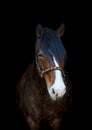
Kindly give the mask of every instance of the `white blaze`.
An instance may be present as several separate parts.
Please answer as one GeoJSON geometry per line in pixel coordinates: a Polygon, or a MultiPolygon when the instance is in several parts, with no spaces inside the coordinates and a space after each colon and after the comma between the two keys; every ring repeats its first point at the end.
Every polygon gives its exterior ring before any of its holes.
{"type": "MultiPolygon", "coordinates": [[[[60,70],[55,70],[55,81],[53,85],[48,87],[48,91],[52,99],[55,100],[59,97],[61,97],[65,94],[66,90],[66,87],[63,80],[62,73],[60,70]]],[[[55,66],[59,67],[59,66],[54,56],[53,58],[55,65],[55,66]]]]}

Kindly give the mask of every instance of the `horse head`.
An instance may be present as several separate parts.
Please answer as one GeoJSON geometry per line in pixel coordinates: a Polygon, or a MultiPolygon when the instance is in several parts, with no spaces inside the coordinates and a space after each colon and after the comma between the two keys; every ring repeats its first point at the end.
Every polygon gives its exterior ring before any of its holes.
{"type": "Polygon", "coordinates": [[[39,76],[45,80],[47,87],[48,92],[50,96],[53,100],[55,100],[59,98],[61,98],[65,95],[66,91],[66,86],[64,80],[65,76],[64,69],[66,58],[67,56],[66,51],[63,45],[61,38],[64,34],[65,29],[65,25],[64,24],[60,24],[62,25],[56,30],[54,30],[47,28],[43,28],[42,25],[39,24],[37,27],[36,32],[36,36],[35,53],[35,60],[39,74],[39,76]]]}

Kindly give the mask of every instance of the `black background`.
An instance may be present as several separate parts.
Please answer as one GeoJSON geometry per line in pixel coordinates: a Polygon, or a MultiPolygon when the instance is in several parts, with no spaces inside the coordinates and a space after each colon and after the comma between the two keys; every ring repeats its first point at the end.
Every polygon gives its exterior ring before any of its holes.
{"type": "Polygon", "coordinates": [[[16,86],[18,81],[29,65],[33,60],[34,58],[35,33],[36,27],[38,23],[41,23],[43,27],[49,27],[53,29],[54,29],[58,28],[61,24],[63,21],[65,24],[65,33],[62,39],[68,55],[67,64],[67,70],[69,74],[72,83],[73,89],[73,97],[71,107],[69,111],[66,115],[66,117],[63,124],[64,129],[77,129],[81,128],[82,129],[85,125],[88,127],[87,123],[89,120],[89,114],[88,114],[90,106],[88,105],[89,97],[88,99],[89,91],[88,93],[89,86],[87,81],[88,79],[88,70],[89,64],[88,60],[89,54],[88,43],[87,30],[86,30],[89,25],[87,21],[88,21],[88,15],[86,15],[86,11],[79,10],[74,6],[70,11],[70,6],[56,12],[56,10],[52,11],[52,13],[48,12],[44,13],[42,9],[40,13],[36,8],[36,13],[34,13],[34,10],[30,11],[30,8],[20,6],[18,7],[13,9],[13,7],[7,12],[6,10],[5,15],[6,16],[2,16],[5,18],[4,23],[4,32],[6,37],[4,37],[5,41],[5,44],[3,40],[4,46],[4,52],[3,50],[4,56],[3,61],[5,62],[4,66],[4,70],[7,72],[4,75],[7,80],[2,83],[6,84],[4,88],[5,96],[5,100],[3,100],[5,110],[8,115],[4,120],[9,121],[8,126],[9,124],[9,129],[23,130],[27,130],[27,126],[20,112],[17,107],[16,102],[16,86]]]}

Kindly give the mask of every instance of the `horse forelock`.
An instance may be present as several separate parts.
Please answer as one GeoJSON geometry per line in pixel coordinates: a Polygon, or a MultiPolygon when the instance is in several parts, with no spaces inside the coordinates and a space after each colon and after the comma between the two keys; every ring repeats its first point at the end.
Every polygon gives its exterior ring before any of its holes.
{"type": "MultiPolygon", "coordinates": [[[[48,54],[49,54],[49,53],[54,55],[58,62],[59,61],[63,61],[64,62],[67,56],[66,55],[66,51],[63,45],[63,44],[62,40],[58,37],[57,33],[53,30],[48,28],[45,28],[43,34],[39,40],[38,38],[36,44],[39,44],[37,45],[36,46],[37,50],[41,49],[44,50],[42,51],[48,54]]],[[[37,53],[38,51],[35,52],[37,53]]]]}

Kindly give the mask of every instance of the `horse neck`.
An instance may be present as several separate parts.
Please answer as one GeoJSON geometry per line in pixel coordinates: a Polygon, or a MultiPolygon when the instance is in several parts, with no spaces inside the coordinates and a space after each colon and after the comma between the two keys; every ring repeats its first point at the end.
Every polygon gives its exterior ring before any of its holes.
{"type": "Polygon", "coordinates": [[[35,62],[33,62],[33,63],[32,67],[33,65],[32,70],[33,71],[32,74],[33,72],[32,78],[35,82],[36,86],[41,89],[41,91],[45,92],[46,90],[46,84],[44,78],[41,78],[41,77],[38,70],[35,62]]]}

